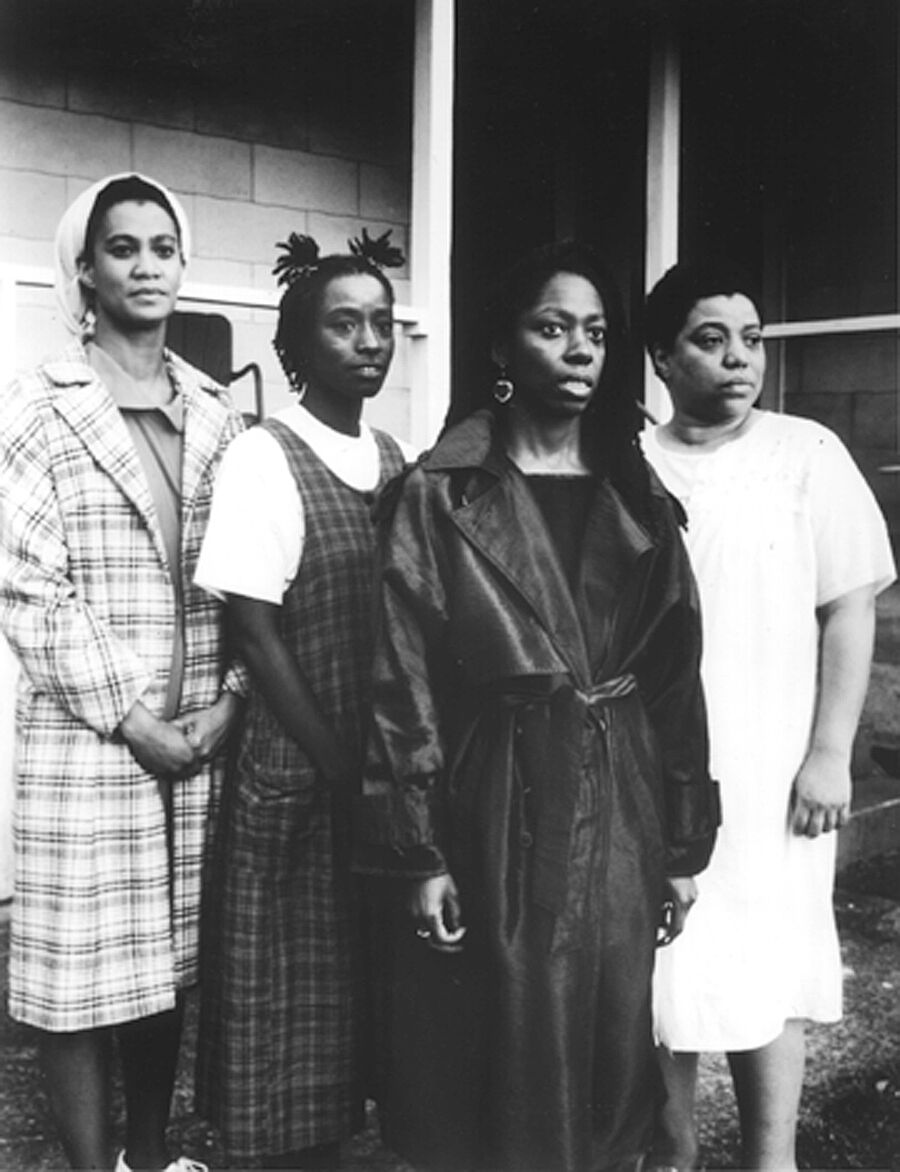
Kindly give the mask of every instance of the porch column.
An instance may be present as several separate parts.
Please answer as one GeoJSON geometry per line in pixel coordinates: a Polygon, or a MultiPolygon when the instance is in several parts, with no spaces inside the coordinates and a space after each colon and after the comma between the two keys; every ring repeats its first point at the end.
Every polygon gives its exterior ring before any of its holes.
{"type": "MultiPolygon", "coordinates": [[[[665,22],[656,27],[651,51],[647,141],[647,158],[645,287],[647,292],[664,272],[678,261],[680,157],[681,79],[679,44],[675,30],[665,22]]],[[[645,405],[658,421],[663,422],[672,414],[668,393],[655,375],[648,358],[645,363],[645,405]]]]}
{"type": "Polygon", "coordinates": [[[444,419],[450,401],[450,267],[452,232],[452,175],[455,6],[453,0],[416,0],[413,111],[411,238],[411,303],[422,310],[420,320],[406,330],[411,339],[411,442],[419,448],[432,443],[444,419]]]}

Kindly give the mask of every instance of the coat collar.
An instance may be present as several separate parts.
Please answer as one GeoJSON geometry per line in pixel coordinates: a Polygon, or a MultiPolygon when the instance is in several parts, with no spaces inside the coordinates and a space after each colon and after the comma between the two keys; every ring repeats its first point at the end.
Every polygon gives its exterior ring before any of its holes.
{"type": "MultiPolygon", "coordinates": [[[[448,432],[421,461],[425,472],[471,472],[452,508],[451,519],[472,545],[511,583],[534,613],[575,675],[585,685],[590,682],[590,667],[584,632],[575,601],[541,511],[528,488],[526,478],[499,447],[491,410],[478,411],[448,432]]],[[[611,539],[618,543],[626,564],[632,566],[656,545],[630,512],[615,488],[607,483],[595,495],[585,526],[586,548],[600,547],[611,539]]],[[[587,570],[586,593],[590,600],[590,566],[587,570]]]]}
{"type": "MultiPolygon", "coordinates": [[[[147,480],[123,419],[111,395],[89,364],[82,344],[76,340],[56,359],[44,365],[45,372],[51,386],[50,397],[53,409],[66,421],[73,433],[116,484],[147,524],[161,558],[165,561],[164,544],[147,480]]],[[[169,351],[164,354],[168,369],[184,397],[185,409],[184,447],[182,463],[182,517],[188,515],[205,472],[221,440],[224,409],[218,398],[222,388],[169,351]]]]}

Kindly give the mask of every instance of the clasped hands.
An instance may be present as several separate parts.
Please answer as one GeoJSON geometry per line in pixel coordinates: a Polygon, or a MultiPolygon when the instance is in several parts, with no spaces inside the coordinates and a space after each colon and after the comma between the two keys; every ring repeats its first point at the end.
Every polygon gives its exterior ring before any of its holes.
{"type": "Polygon", "coordinates": [[[141,701],[136,701],[119,725],[119,731],[139,764],[148,772],[159,778],[178,780],[192,776],[214,757],[225,741],[240,704],[238,696],[225,692],[210,707],[167,721],[155,716],[141,701]]]}

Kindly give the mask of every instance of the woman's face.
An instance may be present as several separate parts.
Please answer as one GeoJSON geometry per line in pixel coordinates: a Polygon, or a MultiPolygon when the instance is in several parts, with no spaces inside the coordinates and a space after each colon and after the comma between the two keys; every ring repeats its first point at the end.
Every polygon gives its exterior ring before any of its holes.
{"type": "Polygon", "coordinates": [[[126,201],[112,206],[104,215],[99,226],[92,255],[80,262],[79,275],[83,284],[94,291],[98,324],[102,320],[126,332],[156,328],[170,316],[174,309],[184,270],[176,227],[170,215],[155,202],[126,201]]]}
{"type": "Polygon", "coordinates": [[[532,306],[519,316],[509,343],[495,347],[495,359],[507,366],[515,388],[515,402],[537,417],[555,418],[577,416],[586,409],[597,388],[606,357],[606,315],[602,299],[593,284],[583,276],[561,271],[546,282],[532,306]]]}
{"type": "Polygon", "coordinates": [[[759,315],[752,301],[744,294],[703,297],[693,305],[670,351],[658,350],[654,355],[654,366],[671,394],[676,414],[704,424],[739,422],[748,415],[761,391],[765,369],[765,354],[759,315]]]}
{"type": "Polygon", "coordinates": [[[324,288],[311,334],[306,369],[310,392],[331,394],[354,400],[372,397],[382,386],[394,352],[394,322],[391,300],[379,280],[367,274],[350,274],[332,279],[324,288]]]}

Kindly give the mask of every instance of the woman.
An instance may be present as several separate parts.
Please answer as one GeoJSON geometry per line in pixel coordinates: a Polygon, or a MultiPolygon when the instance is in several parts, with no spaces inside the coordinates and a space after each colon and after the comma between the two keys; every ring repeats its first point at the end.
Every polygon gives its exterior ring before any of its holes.
{"type": "Polygon", "coordinates": [[[865,693],[872,647],[875,593],[893,579],[893,564],[883,522],[869,490],[838,439],[813,421],[770,414],[755,407],[766,365],[758,301],[745,277],[729,266],[677,266],[665,275],[647,298],[647,344],[657,373],[670,391],[675,415],[646,436],[647,457],[688,513],[687,540],[701,595],[704,630],[703,676],[709,708],[713,768],[722,785],[723,825],[709,868],[698,881],[700,897],[683,937],[659,956],[655,990],[657,1026],[669,1090],[659,1156],[680,1168],[692,1168],[698,1151],[693,1115],[698,1050],[728,1051],[742,1126],[743,1166],[783,1170],[795,1167],[794,1140],[804,1061],[803,1019],[837,1021],[841,1011],[841,965],[831,903],[836,831],[849,817],[851,745],[865,693]]]}
{"type": "Polygon", "coordinates": [[[117,1169],[187,1169],[192,1161],[168,1158],[165,1135],[181,1028],[181,991],[196,978],[200,867],[213,781],[212,765],[239,704],[240,678],[225,669],[219,605],[191,584],[219,457],[242,425],[221,387],[164,348],[166,323],[174,308],[189,249],[187,221],[173,194],[140,175],[120,175],[98,182],[77,199],[63,217],[56,238],[56,288],[64,320],[77,339],[64,354],[11,385],[0,402],[0,621],[23,669],[18,711],[16,878],[10,961],[10,1013],[36,1029],[52,1108],[67,1156],[77,1169],[109,1166],[107,1062],[112,1033],[117,1037],[123,1070],[127,1115],[126,1145],[117,1169]]]}
{"type": "Polygon", "coordinates": [[[510,272],[496,303],[493,356],[501,368],[492,405],[450,430],[404,481],[385,527],[381,581],[382,618],[375,660],[375,724],[367,786],[362,866],[411,878],[410,911],[397,936],[385,1096],[388,1141],[415,1163],[440,1167],[553,1171],[634,1167],[648,1142],[658,1090],[650,1022],[650,975],[668,874],[671,883],[664,935],[675,934],[713,840],[718,813],[707,771],[704,715],[698,676],[699,624],[692,582],[669,498],[649,475],[636,445],[637,411],[615,369],[624,340],[617,298],[589,251],[572,243],[538,250],[510,272]]]}
{"type": "Polygon", "coordinates": [[[397,251],[365,235],[357,253],[320,257],[314,241],[294,236],[276,268],[288,285],[280,306],[275,347],[298,402],[239,438],[225,457],[197,579],[224,596],[239,648],[253,682],[233,776],[228,779],[208,912],[202,988],[199,1094],[202,1110],[221,1127],[229,1157],[241,1166],[308,1168],[337,1166],[340,1140],[361,1127],[363,1110],[360,910],[347,859],[350,801],[360,785],[362,713],[369,675],[373,532],[369,515],[374,492],[405,463],[397,442],[361,422],[362,407],[384,383],[394,348],[393,289],[376,262],[398,263],[397,251]]]}

